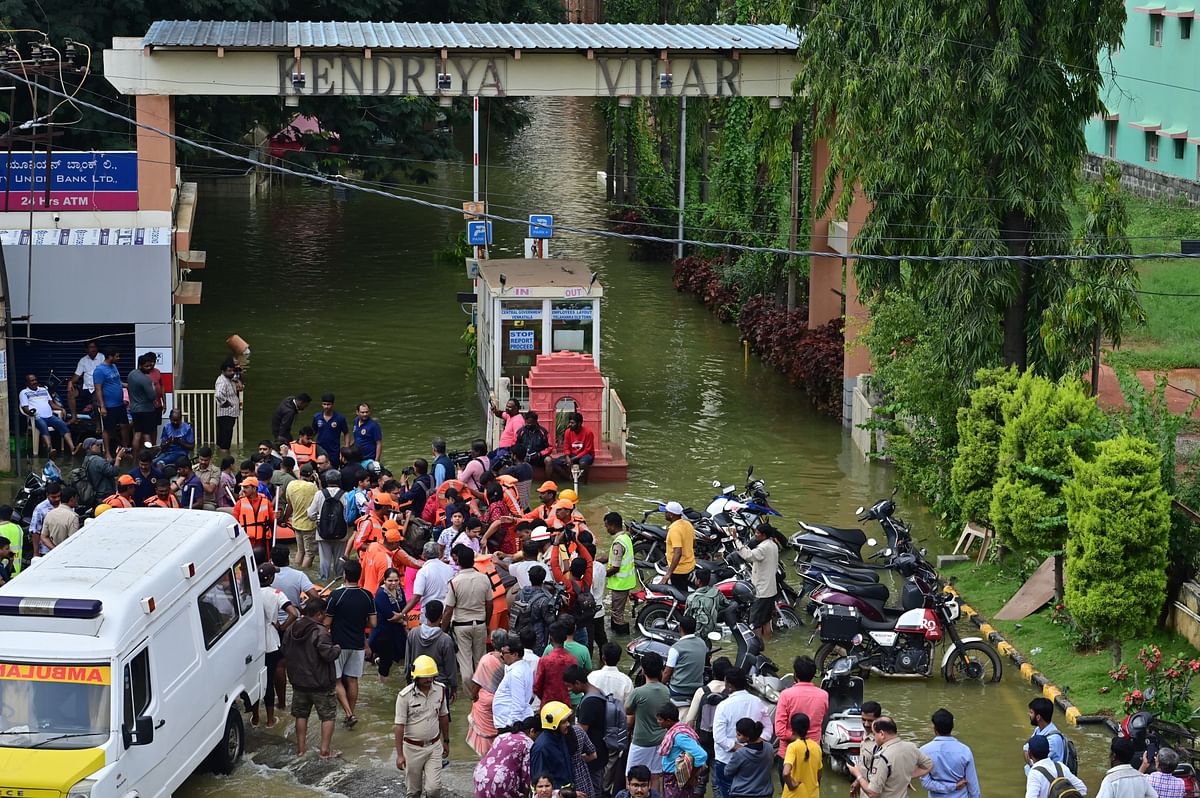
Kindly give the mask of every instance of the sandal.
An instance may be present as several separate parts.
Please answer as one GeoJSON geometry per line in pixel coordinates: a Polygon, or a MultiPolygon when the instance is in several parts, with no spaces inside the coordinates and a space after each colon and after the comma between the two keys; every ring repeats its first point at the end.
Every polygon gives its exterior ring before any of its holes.
{"type": "Polygon", "coordinates": [[[349,729],[353,728],[356,724],[358,720],[356,715],[349,715],[344,719],[343,723],[345,728],[349,729]]]}

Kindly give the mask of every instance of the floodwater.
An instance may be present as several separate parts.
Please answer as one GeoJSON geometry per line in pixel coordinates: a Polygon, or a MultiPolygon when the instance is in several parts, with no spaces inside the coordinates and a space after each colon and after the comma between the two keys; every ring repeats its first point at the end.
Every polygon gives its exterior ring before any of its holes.
{"type": "MultiPolygon", "coordinates": [[[[434,254],[464,226],[461,216],[354,192],[341,202],[325,187],[292,186],[255,201],[201,198],[195,246],[208,252],[203,305],[186,309],[186,387],[211,386],[230,334],[239,333],[253,348],[247,382],[247,443],[267,436],[272,408],[288,393],[333,391],[347,416],[358,401],[369,401],[384,430],[384,461],[395,470],[427,452],[433,435],[461,447],[480,432],[481,417],[460,336],[469,319],[454,294],[472,289],[460,262],[439,261],[434,254]]],[[[595,522],[609,509],[636,517],[652,498],[704,505],[713,479],[740,482],[750,462],[766,481],[786,532],[796,517],[850,526],[855,508],[890,493],[893,478],[886,466],[864,462],[839,424],[812,412],[803,396],[752,358],[746,363],[735,327],[719,323],[694,300],[673,290],[669,264],[635,262],[622,242],[562,234],[551,241],[552,254],[586,260],[603,283],[601,366],[629,410],[629,483],[583,486],[583,509],[595,522]]],[[[486,194],[493,211],[524,219],[531,212],[554,213],[558,223],[600,228],[604,215],[602,126],[586,102],[548,99],[531,103],[535,122],[507,145],[493,142],[487,155],[486,194]]],[[[974,748],[985,795],[1016,794],[1023,789],[1021,743],[1029,735],[1026,706],[1035,693],[1008,662],[1001,685],[952,687],[940,681],[868,680],[867,692],[897,718],[902,734],[921,743],[932,736],[928,716],[941,705],[955,712],[958,735],[974,748]]],[[[391,720],[397,683],[383,685],[369,675],[363,681],[357,728],[334,735],[349,767],[394,775],[391,720]]],[[[245,766],[230,778],[194,775],[179,793],[188,798],[232,798],[249,794],[312,795],[316,790],[277,770],[245,766]]],[[[392,190],[455,206],[470,196],[470,170],[460,164],[440,165],[432,185],[392,190]]],[[[1107,760],[1107,733],[1071,731],[1080,749],[1082,777],[1096,790],[1107,760]]],[[[806,628],[772,642],[769,653],[781,665],[814,648],[806,628]]],[[[497,224],[493,257],[519,257],[523,229],[497,224]]],[[[461,701],[454,711],[453,756],[456,764],[476,758],[463,742],[466,707],[461,701]]],[[[919,507],[902,502],[902,512],[927,539],[933,526],[919,507]]],[[[823,795],[845,795],[843,781],[827,773],[823,795]]],[[[931,538],[931,550],[945,545],[931,538]]]]}

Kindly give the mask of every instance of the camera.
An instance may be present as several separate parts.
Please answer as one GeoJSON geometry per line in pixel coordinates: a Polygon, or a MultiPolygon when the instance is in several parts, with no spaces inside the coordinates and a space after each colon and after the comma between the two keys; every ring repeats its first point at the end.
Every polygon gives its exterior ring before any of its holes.
{"type": "Polygon", "coordinates": [[[563,540],[568,543],[575,542],[576,538],[576,532],[573,525],[567,525],[563,532],[563,540]]]}
{"type": "Polygon", "coordinates": [[[415,474],[415,470],[412,466],[403,468],[401,472],[403,476],[411,476],[415,474]]]}

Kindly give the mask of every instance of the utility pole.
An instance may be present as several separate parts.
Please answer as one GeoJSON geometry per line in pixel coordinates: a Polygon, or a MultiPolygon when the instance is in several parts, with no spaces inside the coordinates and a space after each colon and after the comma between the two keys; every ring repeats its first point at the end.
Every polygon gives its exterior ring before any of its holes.
{"type": "Polygon", "coordinates": [[[680,95],[679,154],[678,208],[676,258],[681,260],[684,256],[684,227],[685,205],[686,171],[686,137],[687,107],[686,96],[680,95]]]}

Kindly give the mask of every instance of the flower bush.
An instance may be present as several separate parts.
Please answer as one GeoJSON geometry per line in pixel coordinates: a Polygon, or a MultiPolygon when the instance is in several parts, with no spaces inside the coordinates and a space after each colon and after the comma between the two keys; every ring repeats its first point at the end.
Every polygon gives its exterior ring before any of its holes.
{"type": "Polygon", "coordinates": [[[1192,681],[1200,671],[1200,659],[1188,658],[1178,655],[1168,662],[1158,645],[1142,646],[1137,656],[1142,669],[1141,675],[1124,663],[1108,673],[1111,679],[1123,689],[1122,699],[1125,712],[1129,714],[1140,711],[1152,712],[1161,719],[1181,724],[1200,716],[1192,701],[1191,689],[1192,681]]]}

